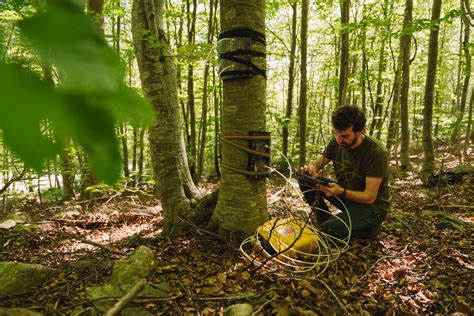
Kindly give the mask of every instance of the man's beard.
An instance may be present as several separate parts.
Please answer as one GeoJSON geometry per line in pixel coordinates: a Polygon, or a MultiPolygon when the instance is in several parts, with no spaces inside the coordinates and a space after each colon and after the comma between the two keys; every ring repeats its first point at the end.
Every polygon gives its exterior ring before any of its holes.
{"type": "Polygon", "coordinates": [[[343,143],[338,145],[342,147],[342,148],[347,149],[353,146],[358,140],[358,136],[356,135],[355,134],[353,141],[350,143],[343,143]]]}

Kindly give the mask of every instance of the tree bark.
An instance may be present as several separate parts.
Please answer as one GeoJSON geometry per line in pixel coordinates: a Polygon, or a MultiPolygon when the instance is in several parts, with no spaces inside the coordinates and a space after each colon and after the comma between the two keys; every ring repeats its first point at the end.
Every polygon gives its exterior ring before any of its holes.
{"type": "Polygon", "coordinates": [[[379,53],[379,59],[377,77],[376,96],[375,105],[373,113],[373,117],[370,129],[370,135],[373,135],[375,131],[382,128],[382,117],[384,100],[383,83],[383,74],[386,68],[385,51],[386,36],[382,37],[381,45],[379,53]]]}
{"type": "MultiPolygon", "coordinates": [[[[84,153],[84,159],[83,168],[81,174],[81,187],[80,200],[86,200],[92,198],[100,194],[94,193],[92,191],[88,191],[87,188],[98,184],[99,182],[97,178],[91,169],[88,158],[86,153],[84,153]]],[[[88,0],[87,5],[87,11],[90,16],[95,20],[102,34],[104,33],[104,0],[88,0]]]]}
{"type": "MultiPolygon", "coordinates": [[[[252,179],[238,173],[223,168],[218,202],[216,208],[209,224],[209,228],[217,231],[220,235],[229,237],[234,240],[242,240],[254,232],[258,226],[268,219],[266,196],[266,182],[265,178],[252,179]]],[[[265,115],[266,104],[265,99],[266,79],[261,75],[256,75],[250,78],[223,80],[223,109],[222,126],[223,134],[230,135],[247,135],[251,131],[265,131],[266,126],[265,115]]],[[[264,0],[223,0],[220,4],[221,31],[225,32],[232,29],[244,28],[251,29],[264,34],[265,28],[264,0]]],[[[248,155],[236,148],[223,144],[222,149],[222,163],[242,169],[247,169],[248,155]]],[[[254,57],[254,63],[261,69],[265,69],[265,57],[254,57]]],[[[252,41],[252,49],[262,48],[260,42],[252,41]]],[[[244,146],[248,145],[245,140],[239,143],[244,146]]]]}
{"type": "Polygon", "coordinates": [[[338,106],[344,106],[348,100],[346,99],[349,71],[349,31],[348,26],[349,20],[350,4],[350,0],[340,0],[341,2],[341,41],[340,69],[339,74],[339,85],[338,106]]]}
{"type": "Polygon", "coordinates": [[[403,26],[403,33],[400,42],[400,53],[402,56],[402,80],[400,96],[401,126],[401,139],[400,166],[402,171],[406,171],[411,169],[411,166],[409,158],[409,144],[410,140],[409,123],[409,106],[408,101],[410,81],[410,52],[411,38],[412,36],[408,29],[412,22],[413,0],[406,0],[405,11],[403,26]]]}
{"type": "Polygon", "coordinates": [[[297,28],[297,2],[293,0],[290,4],[292,8],[292,20],[291,35],[290,61],[289,69],[288,90],[287,102],[286,106],[285,115],[285,120],[282,131],[282,153],[284,157],[288,157],[288,147],[289,127],[291,119],[292,112],[293,96],[295,76],[294,72],[295,72],[296,46],[297,36],[296,32],[297,28]]]}
{"type": "Polygon", "coordinates": [[[68,148],[67,148],[60,151],[59,155],[61,163],[61,168],[62,188],[65,201],[66,200],[70,200],[74,195],[74,172],[71,161],[71,158],[69,154],[68,148]]]}
{"type": "MultiPolygon", "coordinates": [[[[201,128],[198,156],[197,174],[196,179],[199,182],[203,174],[205,151],[207,141],[206,137],[207,133],[208,118],[207,117],[209,104],[208,106],[208,81],[209,75],[210,61],[206,59],[204,70],[203,89],[203,94],[201,114],[201,128]]],[[[209,14],[208,27],[207,44],[211,45],[213,41],[214,35],[215,25],[217,6],[214,5],[218,3],[216,2],[218,1],[210,0],[209,5],[210,12],[209,14]]]]}
{"type": "MultiPolygon", "coordinates": [[[[189,119],[190,131],[190,148],[190,157],[189,162],[191,175],[195,181],[196,179],[197,149],[196,119],[195,101],[194,90],[194,67],[192,63],[188,64],[187,85],[187,102],[189,119]]],[[[195,35],[197,4],[197,0],[193,0],[193,7],[191,13],[191,5],[189,0],[186,0],[187,18],[188,44],[194,45],[195,39],[195,35]]]]}
{"type": "Polygon", "coordinates": [[[156,111],[156,124],[150,128],[149,136],[152,159],[153,174],[161,200],[165,219],[164,234],[171,236],[181,233],[185,226],[183,220],[187,218],[193,220],[197,215],[191,207],[191,202],[198,197],[202,197],[202,193],[196,188],[192,182],[187,164],[177,92],[176,71],[173,59],[165,56],[171,56],[170,48],[163,27],[163,0],[134,0],[132,10],[132,32],[134,39],[134,45],[144,93],[156,111]]]}
{"type": "Polygon", "coordinates": [[[213,78],[213,85],[214,87],[218,86],[218,89],[213,89],[214,111],[214,142],[215,140],[214,147],[214,167],[217,177],[220,178],[221,174],[219,166],[220,150],[219,136],[221,131],[220,126],[221,128],[220,120],[221,116],[220,113],[221,103],[222,105],[221,98],[221,94],[222,88],[220,82],[220,80],[216,80],[216,72],[214,67],[212,68],[213,78]]]}
{"type": "Polygon", "coordinates": [[[424,117],[423,124],[423,144],[424,158],[422,166],[422,173],[425,174],[431,173],[435,167],[434,152],[432,136],[433,112],[433,107],[434,89],[436,80],[436,76],[438,53],[439,21],[442,3],[442,0],[433,0],[432,14],[431,18],[432,26],[429,39],[428,60],[428,67],[425,86],[423,117],[424,117]]]}
{"type": "Polygon", "coordinates": [[[123,168],[124,176],[128,178],[130,176],[130,172],[128,164],[129,164],[129,154],[127,138],[127,133],[126,126],[124,123],[120,123],[119,126],[120,139],[121,141],[123,153],[123,168]]]}
{"type": "Polygon", "coordinates": [[[466,130],[464,146],[463,153],[465,160],[467,160],[469,156],[468,155],[468,149],[470,142],[472,142],[471,134],[472,128],[472,122],[474,98],[474,89],[471,89],[471,93],[469,105],[468,114],[468,122],[466,130]]]}
{"type": "Polygon", "coordinates": [[[467,99],[472,68],[472,59],[470,51],[470,22],[467,11],[468,11],[467,4],[465,4],[464,0],[461,0],[461,7],[463,15],[461,15],[464,26],[464,36],[462,44],[464,59],[465,59],[464,70],[464,79],[462,87],[461,100],[459,106],[457,118],[451,137],[451,141],[455,146],[458,152],[460,152],[461,146],[460,134],[461,132],[461,126],[466,109],[467,99]]]}
{"type": "MultiPolygon", "coordinates": [[[[61,167],[62,189],[64,198],[66,201],[71,199],[74,195],[74,170],[72,164],[71,159],[68,148],[64,148],[59,152],[59,156],[61,163],[61,167]]],[[[43,79],[48,85],[54,86],[53,71],[51,64],[45,61],[41,65],[43,73],[43,79]]]]}
{"type": "Polygon", "coordinates": [[[301,167],[305,165],[306,161],[306,143],[307,139],[306,135],[307,131],[307,42],[308,34],[307,36],[308,26],[308,0],[302,0],[301,17],[301,55],[300,78],[300,87],[299,110],[299,117],[300,121],[299,128],[300,133],[299,142],[299,166],[301,167]]]}
{"type": "Polygon", "coordinates": [[[96,22],[98,26],[102,33],[104,33],[104,13],[103,15],[104,7],[104,0],[88,0],[87,3],[87,12],[96,22]]]}

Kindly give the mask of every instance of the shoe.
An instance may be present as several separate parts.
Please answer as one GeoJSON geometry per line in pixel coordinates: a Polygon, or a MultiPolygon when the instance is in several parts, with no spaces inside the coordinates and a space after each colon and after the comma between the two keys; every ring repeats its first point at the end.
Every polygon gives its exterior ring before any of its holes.
{"type": "Polygon", "coordinates": [[[377,240],[381,229],[380,225],[376,225],[376,226],[366,228],[366,229],[354,231],[350,234],[353,239],[362,239],[373,240],[377,240]]]}
{"type": "Polygon", "coordinates": [[[376,225],[376,226],[370,228],[369,231],[367,239],[372,240],[378,240],[378,236],[379,236],[381,230],[381,226],[380,225],[376,225]]]}

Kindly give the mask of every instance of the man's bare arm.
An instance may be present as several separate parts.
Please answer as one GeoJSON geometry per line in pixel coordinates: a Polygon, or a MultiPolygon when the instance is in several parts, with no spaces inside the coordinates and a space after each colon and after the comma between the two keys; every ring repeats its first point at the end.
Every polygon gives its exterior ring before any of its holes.
{"type": "MultiPolygon", "coordinates": [[[[358,191],[346,190],[345,198],[351,201],[366,204],[371,204],[375,202],[383,177],[366,177],[366,187],[364,191],[358,191]]],[[[344,193],[344,188],[335,183],[331,183],[329,187],[319,186],[319,190],[320,189],[328,196],[339,196],[344,193]]]]}

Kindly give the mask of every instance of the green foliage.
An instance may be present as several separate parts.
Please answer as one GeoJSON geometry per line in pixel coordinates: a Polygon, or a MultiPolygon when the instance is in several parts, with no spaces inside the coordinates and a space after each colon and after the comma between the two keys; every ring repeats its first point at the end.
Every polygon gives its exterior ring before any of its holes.
{"type": "Polygon", "coordinates": [[[60,77],[57,87],[52,87],[29,71],[15,64],[7,64],[0,62],[0,92],[2,99],[0,106],[0,128],[4,131],[6,143],[29,165],[40,171],[42,161],[57,154],[61,148],[66,146],[71,138],[76,140],[84,148],[90,159],[91,165],[96,175],[108,183],[117,181],[120,171],[120,154],[114,129],[117,121],[129,121],[135,128],[142,124],[149,125],[153,122],[153,112],[151,108],[136,91],[126,86],[123,81],[125,73],[119,58],[107,44],[93,20],[84,14],[84,9],[78,1],[71,0],[67,1],[54,0],[47,2],[44,12],[22,20],[19,24],[21,34],[31,45],[45,65],[51,64],[60,77]],[[55,137],[54,141],[45,138],[43,128],[44,122],[49,122],[55,137]]]}
{"type": "Polygon", "coordinates": [[[59,188],[53,187],[51,187],[41,193],[43,201],[46,201],[54,203],[58,203],[63,201],[64,200],[62,192],[59,188]]]}
{"type": "Polygon", "coordinates": [[[437,229],[452,229],[462,231],[464,230],[464,222],[456,216],[447,213],[442,211],[424,211],[423,214],[425,216],[432,216],[436,217],[438,221],[436,225],[437,229]]]}
{"type": "Polygon", "coordinates": [[[34,4],[34,1],[30,0],[3,0],[1,1],[0,2],[0,10],[8,10],[19,11],[28,6],[34,4]]]}

